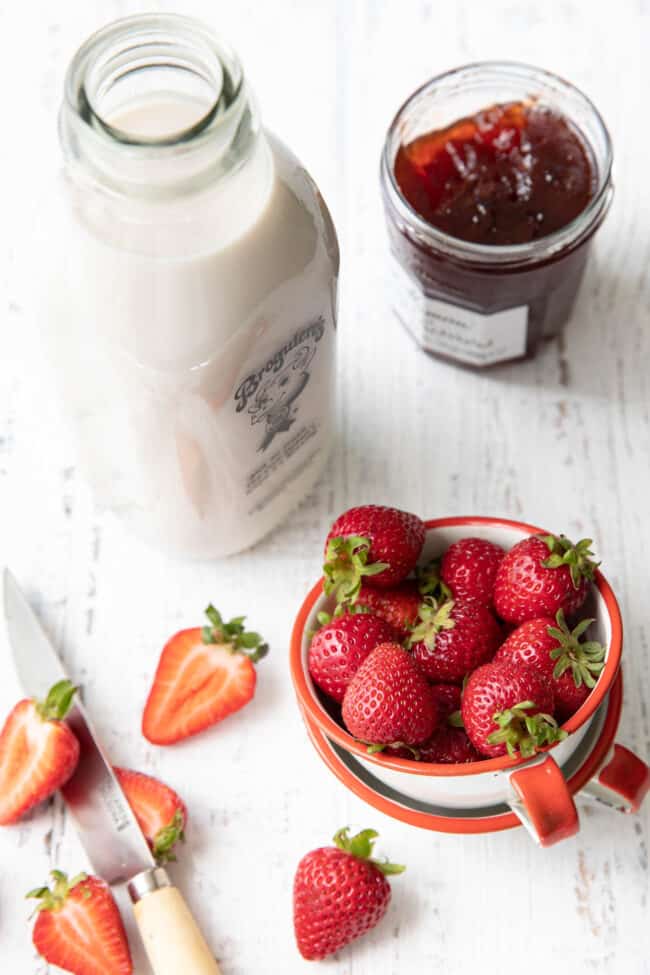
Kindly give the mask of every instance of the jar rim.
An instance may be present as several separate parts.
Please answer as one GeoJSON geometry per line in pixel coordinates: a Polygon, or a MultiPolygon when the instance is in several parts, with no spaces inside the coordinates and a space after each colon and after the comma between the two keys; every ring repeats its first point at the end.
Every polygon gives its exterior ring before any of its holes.
{"type": "MultiPolygon", "coordinates": [[[[381,157],[382,184],[387,191],[391,203],[419,240],[444,252],[446,256],[482,265],[491,264],[522,264],[540,261],[540,254],[546,257],[574,246],[600,223],[608,208],[612,194],[612,181],[613,149],[610,135],[604,120],[592,100],[576,86],[555,73],[521,62],[510,60],[488,60],[468,63],[441,73],[425,82],[409,95],[399,107],[388,128],[381,157]],[[436,227],[423,218],[405,198],[396,180],[392,155],[399,127],[407,111],[443,83],[470,77],[481,78],[498,75],[503,79],[541,81],[578,99],[595,120],[604,146],[603,160],[597,167],[598,187],[584,210],[566,225],[549,234],[529,242],[505,245],[481,244],[454,237],[436,227]]],[[[580,133],[593,152],[595,147],[581,128],[580,133]]]]}
{"type": "Polygon", "coordinates": [[[240,61],[232,48],[200,20],[180,14],[164,13],[145,13],[122,18],[111,22],[90,35],[77,50],[67,69],[64,85],[64,105],[84,123],[87,131],[106,145],[118,145],[120,150],[141,158],[151,154],[158,157],[202,144],[212,136],[216,127],[222,128],[239,112],[246,96],[244,74],[240,61]],[[160,40],[166,35],[191,41],[199,41],[205,53],[213,57],[221,68],[226,61],[235,81],[228,104],[219,111],[221,92],[216,90],[214,102],[201,117],[186,128],[160,137],[139,136],[124,131],[108,122],[96,106],[86,87],[89,71],[96,62],[122,40],[132,41],[135,29],[160,40]]]}

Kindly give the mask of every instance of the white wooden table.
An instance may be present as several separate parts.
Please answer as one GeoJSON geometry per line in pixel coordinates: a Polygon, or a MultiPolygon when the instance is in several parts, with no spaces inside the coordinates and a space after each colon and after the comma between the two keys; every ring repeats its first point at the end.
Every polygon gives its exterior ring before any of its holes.
{"type": "MultiPolygon", "coordinates": [[[[322,968],[340,975],[522,971],[639,975],[650,972],[647,844],[650,806],[636,819],[585,807],[579,837],[542,852],[520,830],[484,837],[456,837],[418,831],[383,817],[347,793],[316,757],[302,729],[288,675],[287,646],[294,612],[318,570],[322,539],[333,516],[354,502],[391,502],[426,515],[499,512],[594,540],[624,611],[626,698],[620,737],[647,758],[650,747],[648,586],[650,454],[650,220],[648,104],[650,85],[650,5],[644,0],[552,0],[299,0],[155,3],[150,0],[69,0],[65,4],[0,2],[3,195],[0,272],[3,349],[0,379],[0,555],[23,581],[78,681],[115,762],[158,774],[181,791],[190,809],[189,841],[175,870],[229,975],[306,972],[293,943],[290,888],[297,859],[347,822],[379,829],[383,851],[409,869],[393,882],[394,900],[383,925],[322,968]],[[34,254],[34,233],[43,220],[40,200],[58,163],[55,122],[64,68],[77,45],[91,30],[118,15],[156,7],[194,13],[213,23],[240,52],[268,123],[298,152],[321,185],[340,232],[343,262],[339,355],[339,441],[327,476],[289,522],[253,550],[221,564],[171,563],[127,537],[113,519],[94,512],[42,363],[36,321],[44,253],[34,254]],[[612,129],[616,152],[616,195],[566,339],[549,344],[535,361],[476,375],[438,363],[419,352],[389,314],[384,294],[385,242],[378,186],[378,159],[386,124],[403,97],[433,73],[469,60],[500,57],[530,61],[567,75],[595,99],[612,129]],[[141,709],[162,642],[175,628],[196,624],[209,599],[231,614],[246,612],[271,643],[272,655],[260,665],[258,697],[246,710],[200,738],[168,750],[151,748],[138,733],[141,709]]],[[[75,871],[85,866],[82,850],[58,799],[16,828],[0,831],[0,969],[12,975],[47,972],[31,948],[25,891],[43,881],[52,866],[75,871]]],[[[2,637],[0,648],[0,712],[6,713],[19,693],[2,637]]],[[[147,972],[134,939],[139,973],[147,972]]]]}

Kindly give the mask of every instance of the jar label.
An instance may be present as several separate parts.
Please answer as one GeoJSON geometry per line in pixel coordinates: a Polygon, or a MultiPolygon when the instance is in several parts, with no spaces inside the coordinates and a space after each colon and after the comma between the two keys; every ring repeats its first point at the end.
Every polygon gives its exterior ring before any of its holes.
{"type": "Polygon", "coordinates": [[[391,262],[392,274],[390,280],[391,304],[396,315],[424,349],[471,365],[484,366],[520,357],[525,354],[527,336],[528,306],[523,305],[486,315],[424,294],[418,283],[393,258],[391,262]]]}

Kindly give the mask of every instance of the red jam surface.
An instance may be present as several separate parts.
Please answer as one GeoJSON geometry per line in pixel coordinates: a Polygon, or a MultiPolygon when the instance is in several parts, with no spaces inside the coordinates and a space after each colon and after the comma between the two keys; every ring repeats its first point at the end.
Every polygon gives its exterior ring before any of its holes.
{"type": "Polygon", "coordinates": [[[584,143],[564,117],[531,101],[494,105],[471,117],[458,120],[447,128],[427,133],[399,148],[394,165],[395,177],[406,200],[430,224],[453,237],[478,244],[497,245],[523,244],[546,236],[567,225],[585,209],[594,194],[596,180],[593,166],[584,143]]]}

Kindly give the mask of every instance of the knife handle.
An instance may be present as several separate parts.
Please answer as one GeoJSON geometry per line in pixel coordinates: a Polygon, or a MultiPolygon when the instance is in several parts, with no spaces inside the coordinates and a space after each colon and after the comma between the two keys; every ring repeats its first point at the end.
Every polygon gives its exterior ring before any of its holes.
{"type": "Polygon", "coordinates": [[[165,870],[157,868],[136,876],[129,885],[129,893],[134,904],[134,914],[149,961],[155,975],[177,975],[187,973],[193,975],[221,975],[219,967],[181,893],[171,882],[165,870]]]}

